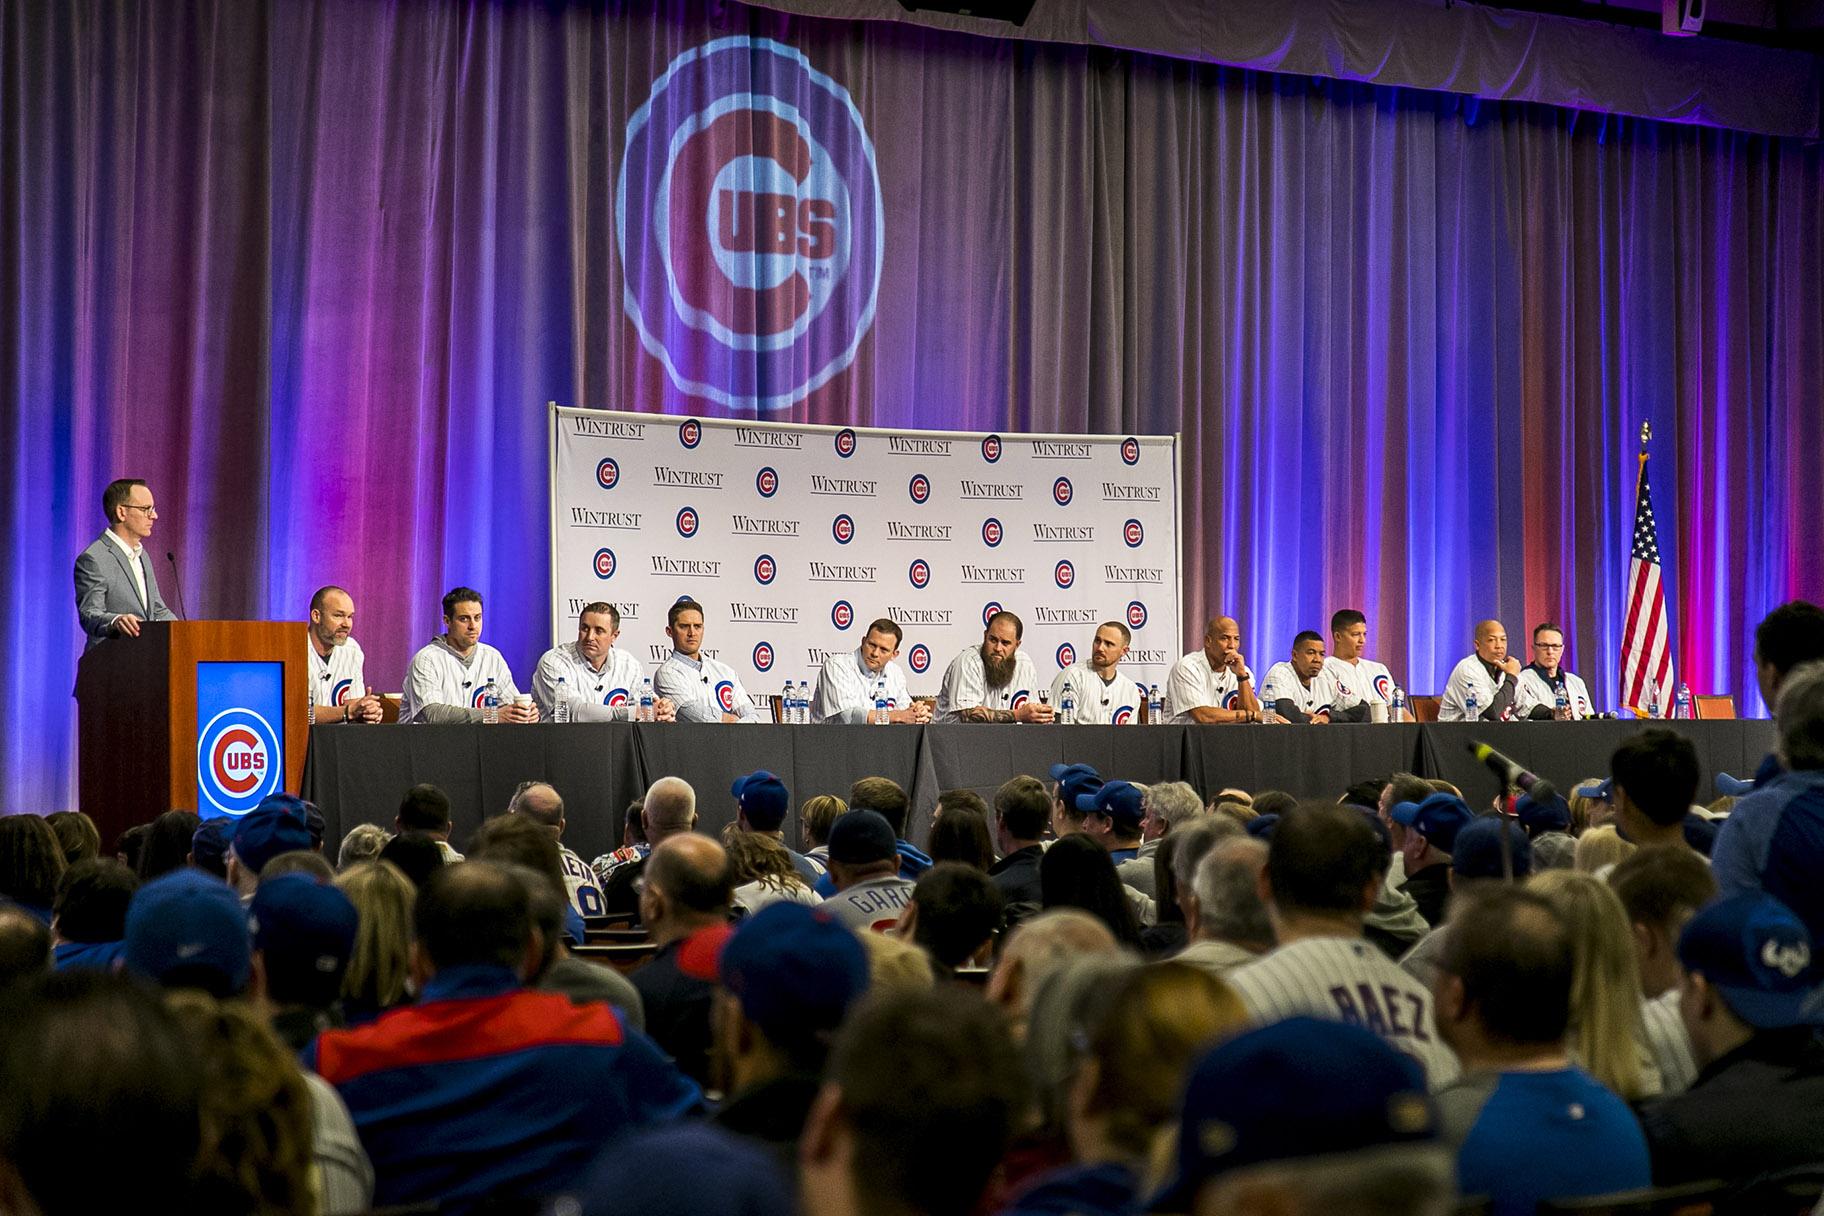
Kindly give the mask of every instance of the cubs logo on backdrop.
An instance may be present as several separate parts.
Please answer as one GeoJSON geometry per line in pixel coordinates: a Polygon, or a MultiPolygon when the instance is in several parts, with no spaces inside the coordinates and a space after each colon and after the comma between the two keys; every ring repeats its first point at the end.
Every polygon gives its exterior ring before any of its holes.
{"type": "Polygon", "coordinates": [[[1004,538],[1004,527],[998,519],[991,517],[984,521],[981,532],[984,543],[991,548],[999,546],[1004,538]]]}
{"type": "Polygon", "coordinates": [[[912,671],[916,674],[924,674],[931,666],[931,656],[928,647],[921,643],[913,646],[908,654],[908,663],[912,671]]]}
{"type": "Polygon", "coordinates": [[[604,458],[598,464],[596,470],[596,479],[598,486],[605,490],[612,490],[618,483],[620,475],[618,463],[611,458],[604,458]]]}
{"type": "Polygon", "coordinates": [[[761,468],[757,473],[755,483],[757,492],[764,498],[770,498],[775,495],[779,487],[779,476],[775,469],[769,466],[761,468]]]}
{"type": "Polygon", "coordinates": [[[988,627],[990,622],[995,615],[1004,610],[1001,603],[997,601],[988,601],[983,607],[981,616],[984,628],[988,627]]]}
{"type": "Polygon", "coordinates": [[[276,733],[264,717],[246,708],[229,708],[215,715],[198,734],[198,783],[203,799],[231,815],[243,815],[280,786],[279,758],[282,753],[276,733]]]}
{"type": "Polygon", "coordinates": [[[1148,619],[1148,612],[1143,602],[1137,600],[1129,602],[1126,608],[1126,619],[1130,630],[1137,630],[1145,626],[1148,619]]]}
{"type": "Polygon", "coordinates": [[[764,640],[755,645],[752,652],[752,663],[757,672],[766,672],[772,668],[774,660],[774,652],[772,646],[764,640]]]}
{"type": "Polygon", "coordinates": [[[1061,670],[1073,665],[1075,661],[1074,647],[1068,642],[1060,645],[1057,649],[1055,657],[1057,665],[1061,670]]]}
{"type": "Polygon", "coordinates": [[[757,557],[753,568],[756,581],[762,585],[769,585],[775,580],[777,573],[777,565],[772,555],[762,554],[757,557]]]}
{"type": "Polygon", "coordinates": [[[679,425],[678,433],[681,444],[687,449],[695,449],[699,444],[702,437],[702,430],[700,422],[695,419],[687,419],[679,425]]]}
{"type": "Polygon", "coordinates": [[[693,537],[697,533],[699,526],[699,520],[698,515],[694,508],[687,506],[680,509],[676,517],[676,527],[680,536],[687,538],[693,537]]]}
{"type": "Polygon", "coordinates": [[[990,464],[997,463],[1003,453],[1003,442],[999,434],[990,434],[983,438],[980,445],[981,453],[985,461],[990,464]]]}
{"type": "Polygon", "coordinates": [[[598,578],[605,580],[612,578],[616,570],[617,563],[614,552],[610,549],[603,547],[596,552],[593,559],[593,565],[594,571],[598,578]]]}
{"type": "Polygon", "coordinates": [[[931,576],[929,564],[923,559],[916,559],[910,565],[908,571],[909,581],[913,587],[921,590],[928,586],[931,576]]]}
{"type": "Polygon", "coordinates": [[[1060,560],[1054,568],[1054,580],[1060,589],[1069,589],[1074,583],[1074,567],[1069,560],[1060,560]]]}
{"type": "Polygon", "coordinates": [[[851,516],[845,513],[836,516],[832,524],[832,537],[840,544],[847,545],[853,540],[855,532],[855,523],[851,516]]]}
{"type": "Polygon", "coordinates": [[[840,631],[847,631],[854,624],[854,610],[852,604],[846,600],[838,600],[832,607],[831,616],[832,624],[840,631]]]}
{"type": "Polygon", "coordinates": [[[1124,439],[1120,446],[1120,454],[1124,463],[1131,466],[1137,464],[1140,457],[1140,446],[1136,438],[1131,436],[1124,439]]]}
{"type": "Polygon", "coordinates": [[[914,503],[922,505],[929,500],[931,492],[931,485],[927,476],[921,473],[913,476],[910,481],[908,488],[909,496],[914,503]]]}
{"type": "Polygon", "coordinates": [[[884,245],[884,209],[872,143],[849,92],[790,45],[737,34],[686,51],[671,62],[627,125],[615,196],[617,237],[624,278],[624,308],[645,346],[680,390],[737,411],[768,413],[786,409],[849,367],[874,320],[884,245]]]}
{"type": "Polygon", "coordinates": [[[1062,506],[1068,505],[1072,500],[1074,491],[1070,480],[1066,477],[1060,477],[1055,480],[1052,490],[1053,501],[1062,506]]]}
{"type": "Polygon", "coordinates": [[[857,448],[857,436],[854,430],[850,428],[843,428],[836,433],[833,439],[834,448],[838,456],[847,459],[853,456],[857,448]]]}
{"type": "Polygon", "coordinates": [[[1131,548],[1138,548],[1144,542],[1144,529],[1140,520],[1130,518],[1123,524],[1123,539],[1126,545],[1131,548]]]}

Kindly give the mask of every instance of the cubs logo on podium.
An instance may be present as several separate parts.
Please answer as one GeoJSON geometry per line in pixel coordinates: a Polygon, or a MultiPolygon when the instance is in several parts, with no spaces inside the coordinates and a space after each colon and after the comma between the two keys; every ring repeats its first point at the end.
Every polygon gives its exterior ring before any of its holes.
{"type": "Polygon", "coordinates": [[[739,35],[714,40],[674,58],[629,122],[616,187],[617,236],[624,277],[624,308],[646,347],[679,389],[737,411],[772,412],[790,407],[848,367],[874,320],[884,242],[884,209],[872,143],[848,90],[812,66],[801,51],[773,40],[739,35]]]}
{"type": "Polygon", "coordinates": [[[254,808],[263,798],[279,789],[281,748],[276,732],[264,717],[246,708],[229,708],[213,716],[198,735],[198,788],[203,802],[223,815],[240,816],[254,808]]]}

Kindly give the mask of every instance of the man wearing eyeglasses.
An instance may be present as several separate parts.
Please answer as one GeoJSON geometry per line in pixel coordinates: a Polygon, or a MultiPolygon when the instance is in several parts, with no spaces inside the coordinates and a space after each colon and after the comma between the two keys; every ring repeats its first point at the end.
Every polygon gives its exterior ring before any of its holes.
{"type": "Polygon", "coordinates": [[[1586,685],[1579,677],[1562,666],[1565,650],[1565,635],[1554,623],[1542,623],[1535,627],[1532,636],[1533,662],[1521,670],[1519,681],[1521,693],[1535,705],[1529,715],[1534,718],[1556,717],[1557,694],[1562,691],[1566,697],[1567,717],[1579,720],[1592,716],[1595,711],[1586,685]]]}
{"type": "Polygon", "coordinates": [[[110,637],[138,637],[145,621],[169,621],[177,619],[161,597],[152,556],[144,548],[158,516],[152,493],[142,479],[118,479],[107,485],[102,500],[109,528],[80,555],[75,563],[74,576],[79,618],[87,639],[85,650],[110,637]]]}

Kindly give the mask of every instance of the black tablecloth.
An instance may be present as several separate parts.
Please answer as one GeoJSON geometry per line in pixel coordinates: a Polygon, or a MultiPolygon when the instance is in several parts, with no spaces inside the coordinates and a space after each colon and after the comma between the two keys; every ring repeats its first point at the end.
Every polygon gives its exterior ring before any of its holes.
{"type": "MultiPolygon", "coordinates": [[[[1494,795],[1497,781],[1467,750],[1470,739],[1485,741],[1567,792],[1581,778],[1606,775],[1609,754],[1639,723],[1597,721],[1568,723],[1288,726],[1015,727],[948,724],[925,726],[726,726],[710,724],[543,724],[519,727],[435,726],[379,727],[328,725],[312,728],[302,793],[324,811],[331,850],[356,823],[392,824],[400,797],[412,783],[433,782],[450,794],[458,848],[486,816],[502,812],[520,781],[535,778],[551,781],[566,798],[567,844],[587,860],[618,844],[625,807],[660,776],[681,775],[697,789],[701,830],[715,832],[734,818],[728,789],[736,777],[760,768],[782,776],[796,805],[818,792],[845,796],[854,779],[888,776],[907,789],[914,803],[910,837],[921,841],[940,790],[971,787],[988,799],[1006,778],[1024,772],[1042,777],[1053,762],[1091,763],[1107,777],[1142,781],[1187,780],[1206,796],[1227,785],[1333,799],[1356,781],[1404,769],[1456,783],[1475,805],[1494,795]]],[[[1771,721],[1681,721],[1670,725],[1694,740],[1704,770],[1700,798],[1708,798],[1717,771],[1749,776],[1774,741],[1771,721]]],[[[796,844],[796,816],[788,829],[796,844]]]]}

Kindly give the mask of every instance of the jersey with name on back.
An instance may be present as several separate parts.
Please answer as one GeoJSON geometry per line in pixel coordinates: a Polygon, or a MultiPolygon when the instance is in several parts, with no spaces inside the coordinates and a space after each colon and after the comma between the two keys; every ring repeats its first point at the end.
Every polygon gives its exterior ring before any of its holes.
{"type": "Polygon", "coordinates": [[[903,909],[910,901],[916,883],[895,875],[861,882],[826,898],[822,906],[852,931],[885,931],[895,926],[903,909]]]}

